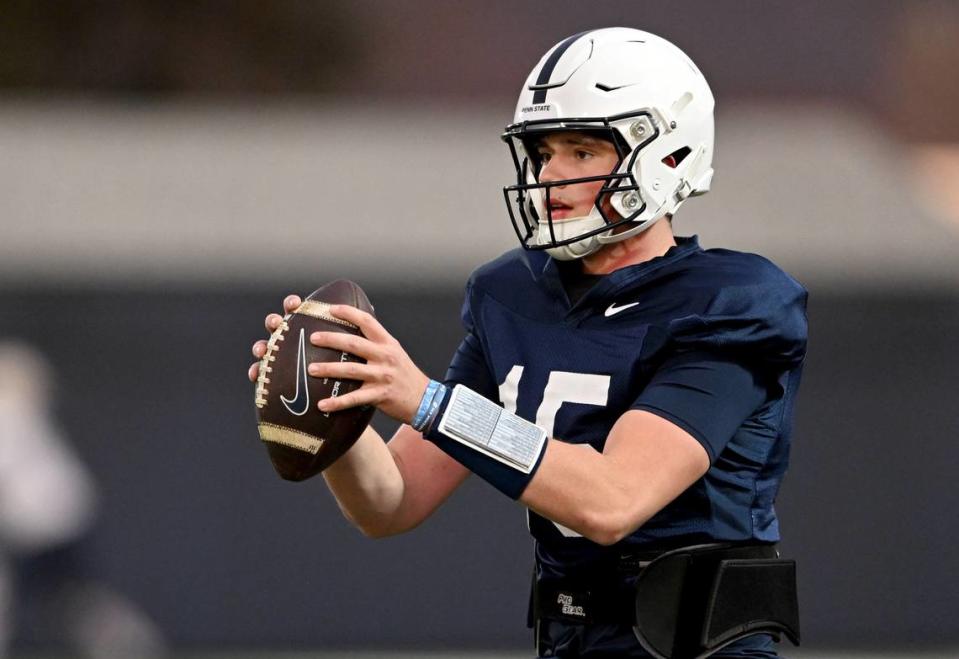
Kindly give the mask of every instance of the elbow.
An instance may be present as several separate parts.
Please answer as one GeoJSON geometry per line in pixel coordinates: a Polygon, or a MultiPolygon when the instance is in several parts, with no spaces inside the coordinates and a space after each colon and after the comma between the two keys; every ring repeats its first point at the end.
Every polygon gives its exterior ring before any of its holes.
{"type": "Polygon", "coordinates": [[[603,546],[611,546],[616,544],[626,537],[627,534],[622,534],[614,530],[611,530],[594,535],[594,537],[590,538],[593,542],[603,546]]]}
{"type": "Polygon", "coordinates": [[[403,534],[416,526],[403,526],[399,524],[394,520],[371,520],[373,519],[360,521],[350,518],[351,524],[361,532],[366,538],[373,539],[383,539],[403,534]]]}
{"type": "Polygon", "coordinates": [[[371,539],[380,539],[389,537],[398,533],[398,531],[393,531],[389,525],[380,520],[371,517],[367,518],[360,518],[352,514],[344,507],[340,505],[340,510],[344,518],[356,529],[364,536],[371,539]]]}
{"type": "Polygon", "coordinates": [[[585,520],[580,526],[583,537],[605,547],[615,544],[630,534],[633,531],[618,523],[611,515],[607,515],[585,520]]]}
{"type": "Polygon", "coordinates": [[[345,520],[367,538],[374,539],[380,539],[398,535],[410,530],[413,526],[403,526],[400,519],[394,514],[356,507],[353,511],[337,498],[339,510],[345,520]]]}
{"type": "Polygon", "coordinates": [[[630,535],[644,523],[646,519],[639,519],[627,510],[610,508],[586,516],[582,525],[583,530],[582,535],[588,539],[602,546],[610,546],[618,543],[630,535]]]}
{"type": "Polygon", "coordinates": [[[350,519],[351,524],[365,537],[371,539],[381,539],[390,537],[402,533],[402,530],[397,530],[386,523],[370,520],[359,521],[354,519],[350,519]]]}
{"type": "Polygon", "coordinates": [[[367,525],[362,525],[354,524],[363,535],[365,537],[371,539],[382,539],[397,535],[397,532],[392,531],[389,529],[384,527],[367,525]]]}
{"type": "Polygon", "coordinates": [[[617,525],[607,525],[603,526],[597,526],[589,528],[583,535],[588,539],[602,546],[611,546],[616,544],[622,540],[630,534],[633,530],[617,525]]]}

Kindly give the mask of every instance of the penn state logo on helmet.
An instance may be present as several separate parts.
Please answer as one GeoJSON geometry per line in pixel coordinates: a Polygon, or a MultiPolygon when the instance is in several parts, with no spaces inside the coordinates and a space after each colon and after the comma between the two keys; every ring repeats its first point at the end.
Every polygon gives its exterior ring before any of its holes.
{"type": "Polygon", "coordinates": [[[553,257],[566,260],[580,258],[596,251],[606,244],[623,240],[641,232],[666,215],[673,215],[688,197],[708,192],[712,177],[714,97],[703,75],[688,56],[667,40],[647,32],[629,28],[608,28],[579,33],[563,40],[548,51],[530,73],[519,96],[514,119],[502,137],[509,147],[516,171],[516,183],[503,188],[512,224],[522,245],[528,249],[544,249],[553,257]],[[586,182],[586,178],[539,182],[540,161],[534,144],[545,132],[585,131],[614,143],[619,157],[616,167],[605,177],[589,215],[554,221],[549,207],[552,188],[586,182]],[[606,199],[615,213],[602,209],[606,199]]]}

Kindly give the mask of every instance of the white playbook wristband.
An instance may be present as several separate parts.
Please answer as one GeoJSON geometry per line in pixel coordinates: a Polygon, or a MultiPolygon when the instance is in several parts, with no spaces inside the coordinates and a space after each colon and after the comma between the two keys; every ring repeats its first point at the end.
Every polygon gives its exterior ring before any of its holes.
{"type": "Polygon", "coordinates": [[[546,430],[520,417],[462,385],[458,384],[454,387],[449,401],[438,423],[438,430],[447,437],[525,474],[530,474],[538,463],[548,438],[546,430]]]}

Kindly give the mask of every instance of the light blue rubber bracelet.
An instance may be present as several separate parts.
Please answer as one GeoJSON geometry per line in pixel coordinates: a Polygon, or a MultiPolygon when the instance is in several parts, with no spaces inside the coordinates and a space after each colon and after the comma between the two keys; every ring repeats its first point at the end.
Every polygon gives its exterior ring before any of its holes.
{"type": "Polygon", "coordinates": [[[434,392],[429,407],[426,417],[421,427],[416,429],[422,431],[430,427],[437,416],[441,405],[446,397],[447,389],[443,384],[438,383],[438,386],[434,392]]]}
{"type": "Polygon", "coordinates": [[[434,380],[430,380],[426,388],[422,397],[416,413],[410,425],[415,429],[419,431],[423,430],[426,426],[430,417],[430,406],[436,396],[436,393],[441,384],[434,380]]]}

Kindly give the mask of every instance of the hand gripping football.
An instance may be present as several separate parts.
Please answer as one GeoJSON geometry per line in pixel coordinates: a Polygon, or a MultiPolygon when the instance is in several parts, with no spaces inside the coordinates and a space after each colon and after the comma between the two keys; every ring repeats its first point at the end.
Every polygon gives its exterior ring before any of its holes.
{"type": "Polygon", "coordinates": [[[313,331],[333,331],[362,335],[358,327],[330,315],[330,304],[347,304],[373,314],[373,308],[363,290],[352,281],[338,280],[321,287],[306,298],[298,308],[286,316],[268,340],[266,352],[260,362],[255,391],[259,436],[266,446],[275,469],[285,480],[300,481],[316,475],[335,461],[354,444],[367,426],[374,412],[373,406],[362,406],[326,414],[316,407],[320,400],[352,392],[360,387],[362,382],[354,380],[308,377],[307,366],[313,362],[347,361],[366,362],[362,359],[349,353],[313,346],[309,339],[313,331]]]}

